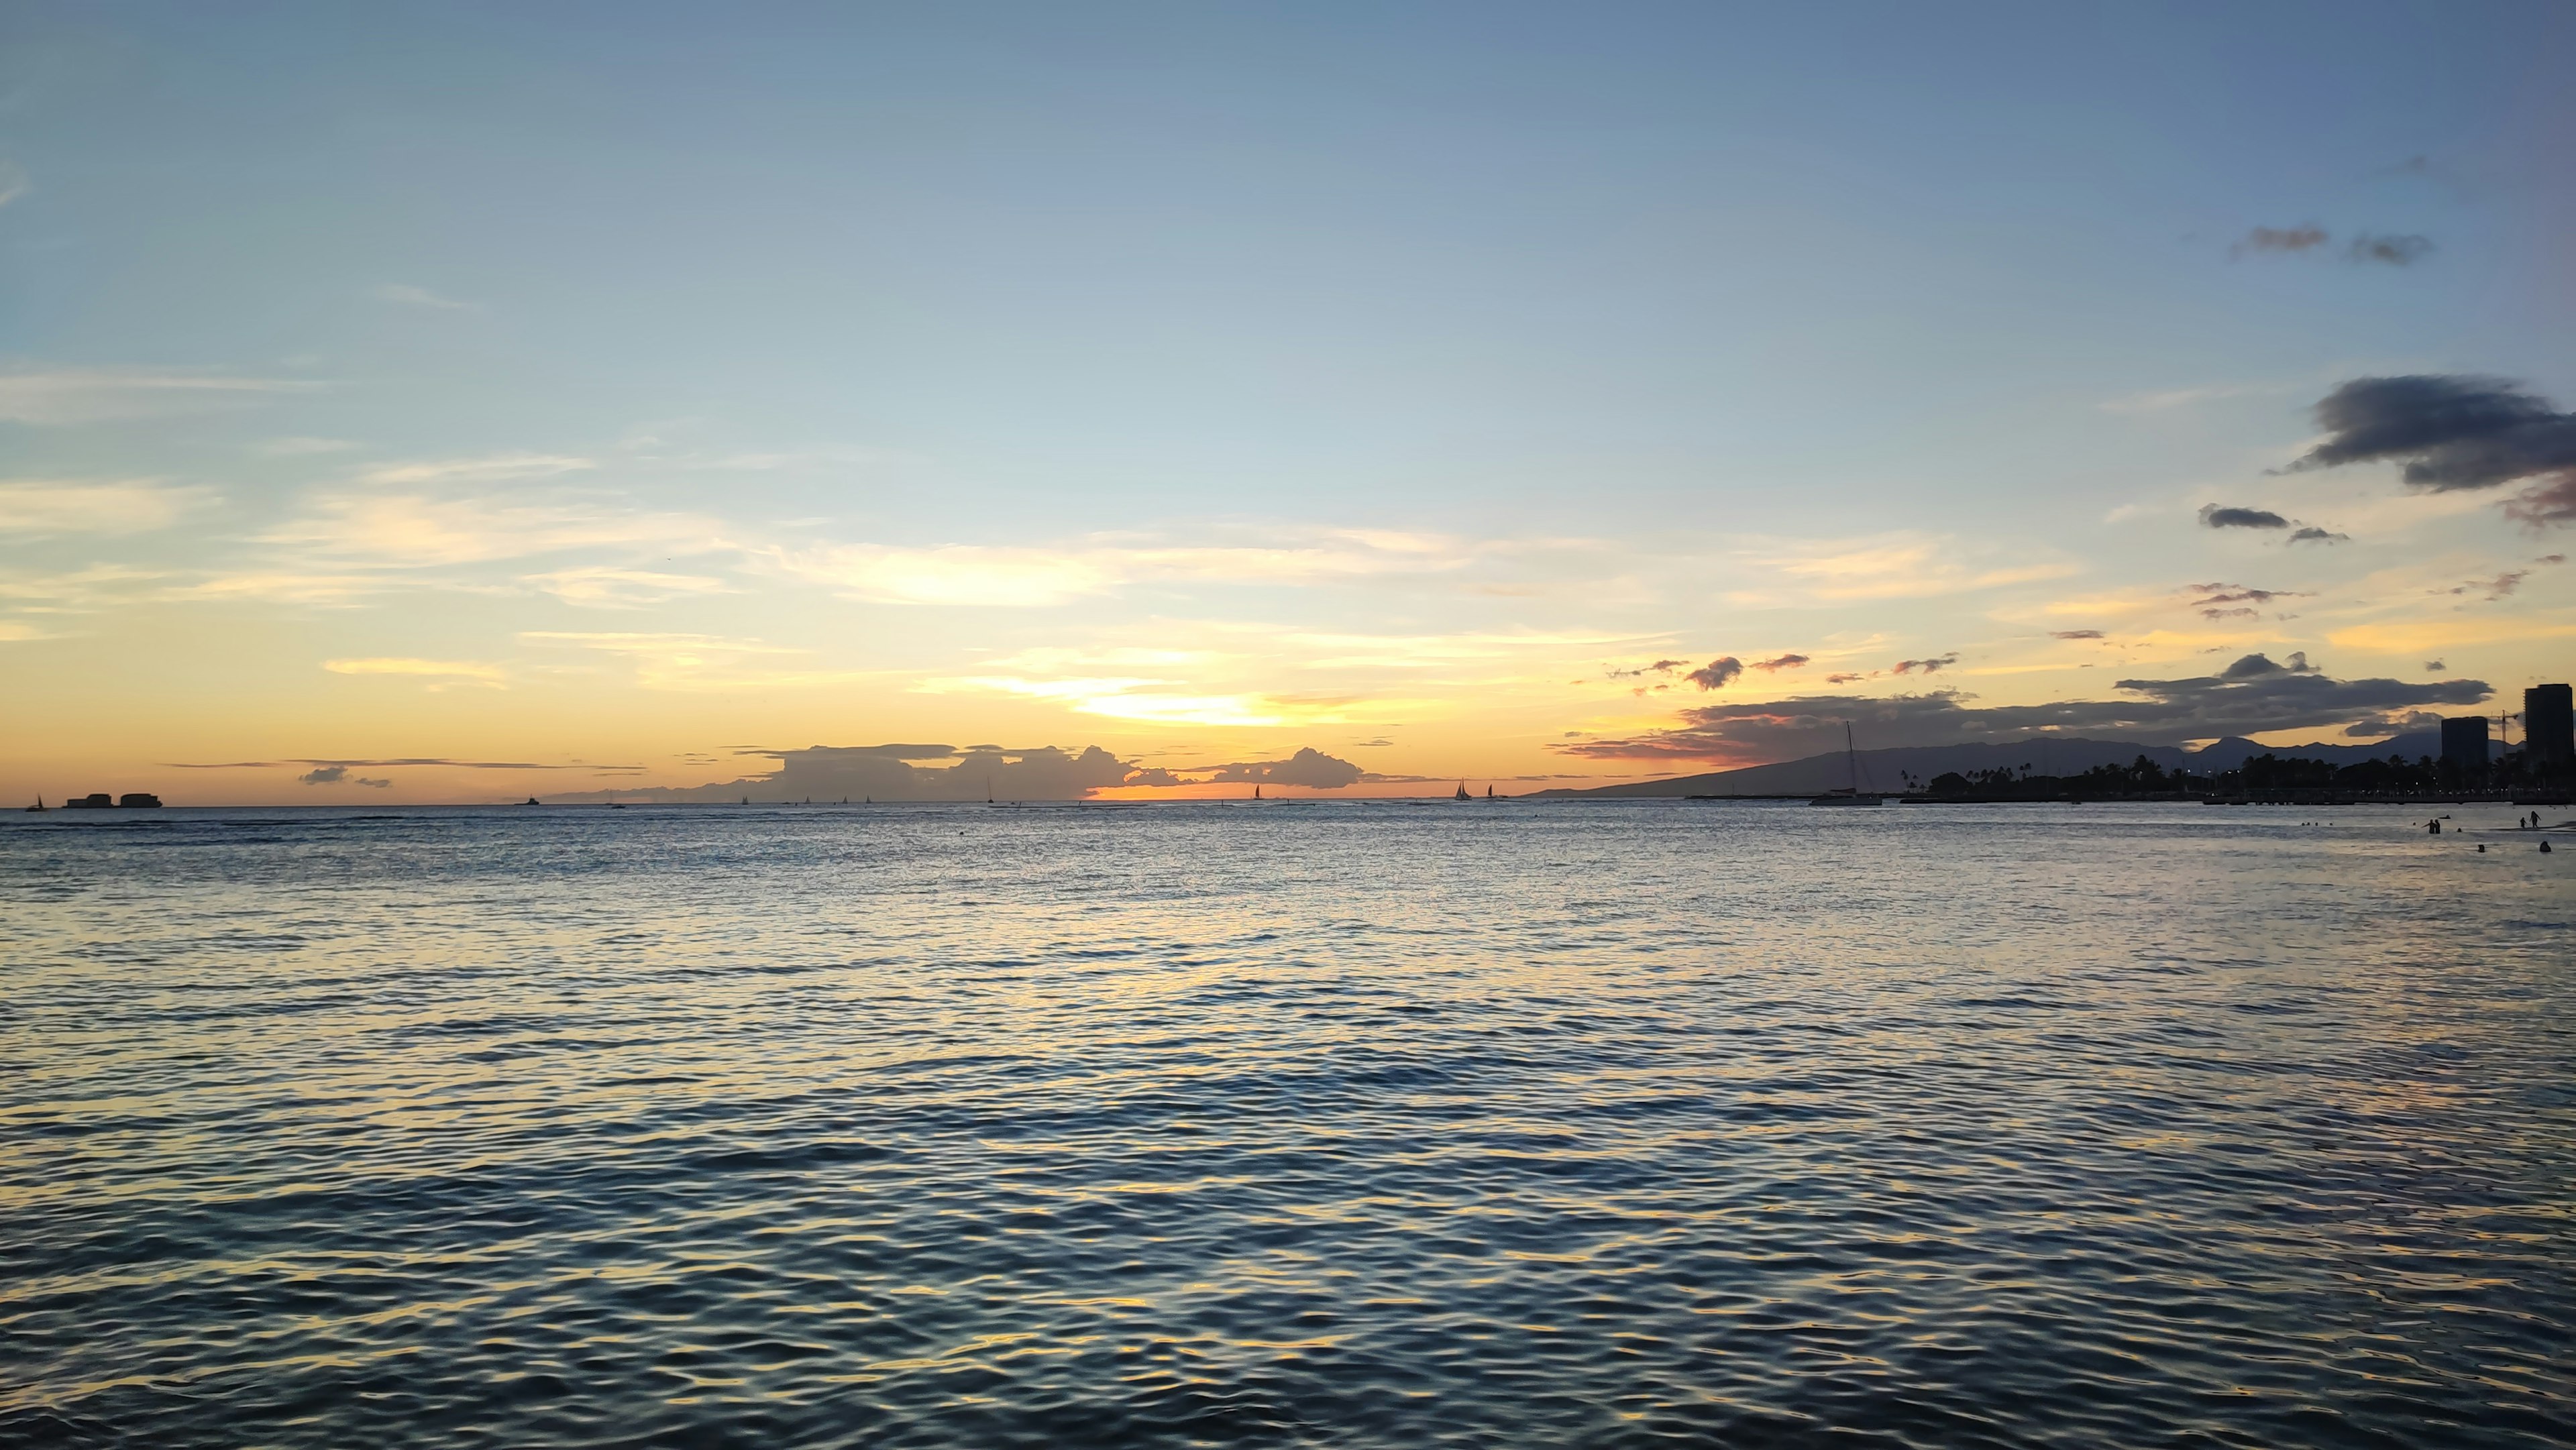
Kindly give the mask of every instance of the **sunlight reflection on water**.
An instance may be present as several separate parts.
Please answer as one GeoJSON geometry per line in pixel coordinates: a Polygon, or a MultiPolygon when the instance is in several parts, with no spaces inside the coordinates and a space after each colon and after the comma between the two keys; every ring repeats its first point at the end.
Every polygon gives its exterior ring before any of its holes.
{"type": "Polygon", "coordinates": [[[2201,807],[1890,809],[1479,805],[590,811],[190,812],[0,827],[0,1214],[0,1440],[193,1444],[1800,1444],[1850,1430],[1915,1445],[2569,1443],[2572,911],[2560,857],[2425,838],[2405,813],[2351,809],[2333,830],[2201,807]]]}

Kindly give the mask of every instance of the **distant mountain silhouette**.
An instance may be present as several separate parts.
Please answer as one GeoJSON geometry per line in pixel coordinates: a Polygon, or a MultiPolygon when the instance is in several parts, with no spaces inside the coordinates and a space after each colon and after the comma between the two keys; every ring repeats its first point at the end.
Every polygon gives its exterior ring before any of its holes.
{"type": "MultiPolygon", "coordinates": [[[[2264,746],[2237,736],[2221,739],[2198,751],[2128,742],[2061,737],[2032,737],[2021,741],[1887,748],[1857,753],[1861,789],[1896,794],[1907,790],[1906,775],[1924,783],[1943,773],[2029,767],[2031,775],[2074,775],[2099,765],[2128,765],[2142,755],[2165,769],[2210,774],[2236,769],[2244,760],[2267,752],[2285,758],[2295,756],[2342,765],[2399,754],[2409,760],[2440,753],[2439,732],[2419,732],[2364,745],[2316,743],[2286,747],[2264,746]]],[[[1546,790],[1524,799],[1621,798],[1668,798],[1697,795],[1807,796],[1847,786],[1851,768],[1841,751],[1784,762],[1611,787],[1546,790]]]]}

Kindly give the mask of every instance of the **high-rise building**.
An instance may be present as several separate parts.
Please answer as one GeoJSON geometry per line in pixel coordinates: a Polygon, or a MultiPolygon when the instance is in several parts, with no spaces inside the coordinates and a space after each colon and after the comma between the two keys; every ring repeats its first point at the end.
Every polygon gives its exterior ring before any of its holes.
{"type": "Polygon", "coordinates": [[[2444,718],[2441,723],[2441,757],[2443,762],[2465,771],[2483,772],[2489,764],[2489,721],[2483,716],[2444,718]]]}
{"type": "Polygon", "coordinates": [[[2525,759],[2542,768],[2565,769],[2576,765],[2576,697],[2567,683],[2537,685],[2524,691],[2525,759]]]}

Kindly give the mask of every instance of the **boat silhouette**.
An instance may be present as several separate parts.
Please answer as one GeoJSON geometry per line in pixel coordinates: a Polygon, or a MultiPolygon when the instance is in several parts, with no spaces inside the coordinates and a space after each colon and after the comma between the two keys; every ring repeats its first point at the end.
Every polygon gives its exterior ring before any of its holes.
{"type": "Polygon", "coordinates": [[[1810,804],[1816,806],[1864,806],[1875,807],[1883,805],[1883,798],[1875,792],[1864,794],[1859,790],[1857,776],[1857,760],[1850,723],[1846,720],[1847,769],[1851,783],[1847,788],[1829,791],[1811,799],[1810,804]]]}

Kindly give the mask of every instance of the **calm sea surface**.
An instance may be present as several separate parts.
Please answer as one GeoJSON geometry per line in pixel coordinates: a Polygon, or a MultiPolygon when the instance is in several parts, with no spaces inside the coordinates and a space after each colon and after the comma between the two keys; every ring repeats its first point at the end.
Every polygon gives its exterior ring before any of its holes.
{"type": "MultiPolygon", "coordinates": [[[[0,823],[0,1443],[201,1445],[2430,1446],[2576,1443],[2576,840],[2423,833],[2434,810],[1485,804],[268,812],[13,816],[0,823]]],[[[2510,807],[2454,807],[2460,825],[2503,827],[2510,807]]]]}

